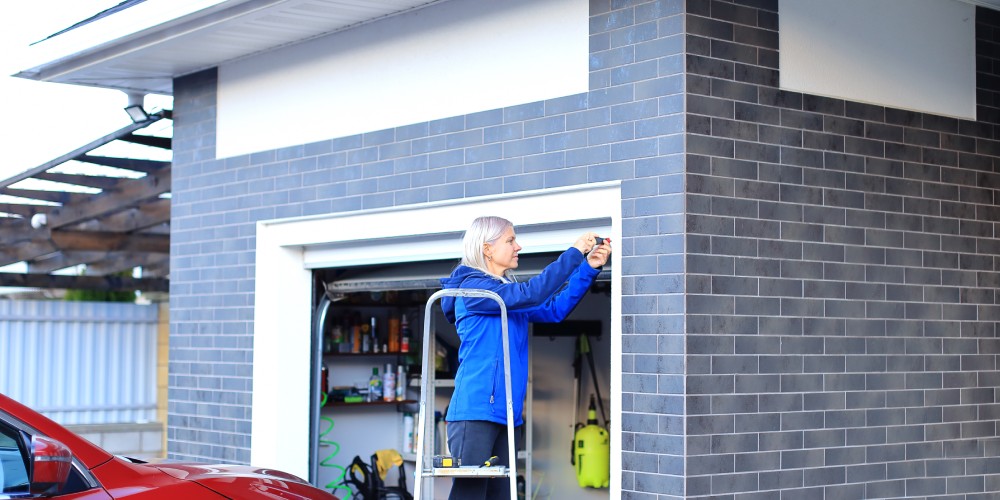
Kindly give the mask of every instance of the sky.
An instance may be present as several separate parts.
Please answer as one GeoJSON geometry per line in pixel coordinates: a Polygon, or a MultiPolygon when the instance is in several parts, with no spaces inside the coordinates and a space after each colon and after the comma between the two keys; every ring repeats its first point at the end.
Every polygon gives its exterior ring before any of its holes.
{"type": "MultiPolygon", "coordinates": [[[[119,3],[122,0],[32,0],[4,3],[0,23],[0,180],[4,180],[60,156],[131,123],[123,110],[127,99],[122,91],[34,81],[9,76],[44,61],[32,61],[29,45],[119,3]]],[[[169,100],[150,96],[145,103],[148,110],[169,107],[169,100]]]]}

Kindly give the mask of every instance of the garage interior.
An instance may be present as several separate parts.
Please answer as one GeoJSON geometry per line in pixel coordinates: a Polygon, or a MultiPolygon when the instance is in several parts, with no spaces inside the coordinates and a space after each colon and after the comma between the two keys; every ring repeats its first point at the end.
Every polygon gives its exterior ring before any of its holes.
{"type": "MultiPolygon", "coordinates": [[[[385,449],[397,450],[403,458],[407,489],[412,493],[416,438],[411,427],[419,412],[421,351],[426,301],[456,265],[455,259],[320,269],[313,270],[313,333],[314,395],[322,391],[324,365],[327,372],[325,399],[318,395],[311,408],[313,426],[310,439],[310,470],[313,482],[349,499],[343,480],[355,456],[367,463],[374,452],[385,449]],[[389,318],[401,319],[404,314],[409,322],[410,352],[351,353],[349,334],[352,318],[368,324],[374,316],[378,338],[386,340],[389,318]],[[387,362],[395,372],[401,363],[408,371],[404,401],[350,403],[343,400],[348,395],[362,394],[374,367],[383,375],[387,362]],[[339,335],[345,346],[330,341],[339,335]]],[[[519,448],[517,471],[531,498],[608,498],[608,488],[580,488],[572,460],[573,436],[579,422],[585,425],[591,396],[599,395],[598,424],[606,427],[610,416],[611,264],[603,269],[585,298],[562,324],[532,325],[531,370],[525,414],[527,425],[519,448]],[[579,348],[581,335],[586,334],[595,370],[579,348]]],[[[450,397],[459,341],[453,326],[444,319],[438,301],[434,302],[430,328],[438,340],[434,411],[444,414],[450,397]]],[[[516,276],[520,282],[531,278],[559,255],[554,252],[522,254],[516,276]]],[[[451,480],[437,477],[432,498],[447,498],[451,480]]],[[[447,453],[445,423],[439,423],[435,451],[447,453]]],[[[391,467],[384,484],[398,487],[399,467],[391,467]]]]}

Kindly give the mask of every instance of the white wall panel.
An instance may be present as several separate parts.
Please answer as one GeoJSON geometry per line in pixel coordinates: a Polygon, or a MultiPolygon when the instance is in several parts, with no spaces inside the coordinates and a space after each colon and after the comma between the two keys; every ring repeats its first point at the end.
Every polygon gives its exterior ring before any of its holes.
{"type": "Polygon", "coordinates": [[[156,391],[157,307],[120,303],[45,301],[9,301],[0,301],[0,391],[63,424],[93,424],[155,421],[156,391]]]}
{"type": "Polygon", "coordinates": [[[948,0],[781,0],[779,4],[780,65],[780,86],[785,89],[911,110],[965,118],[975,120],[975,6],[963,2],[948,0]]]}
{"type": "Polygon", "coordinates": [[[219,67],[217,118],[217,156],[225,157],[346,136],[579,93],[588,91],[588,2],[577,0],[453,0],[219,67]]]}

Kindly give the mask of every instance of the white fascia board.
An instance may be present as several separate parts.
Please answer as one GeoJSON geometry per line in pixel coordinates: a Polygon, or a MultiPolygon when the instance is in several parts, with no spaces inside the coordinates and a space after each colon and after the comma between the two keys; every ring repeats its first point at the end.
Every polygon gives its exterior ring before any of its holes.
{"type": "Polygon", "coordinates": [[[30,78],[34,75],[44,73],[48,68],[71,62],[75,59],[82,59],[99,52],[106,54],[105,59],[141,48],[143,44],[134,42],[137,38],[155,31],[164,30],[181,19],[196,13],[201,12],[221,4],[236,5],[250,0],[148,0],[137,5],[33,45],[26,52],[28,68],[15,75],[30,78]]]}

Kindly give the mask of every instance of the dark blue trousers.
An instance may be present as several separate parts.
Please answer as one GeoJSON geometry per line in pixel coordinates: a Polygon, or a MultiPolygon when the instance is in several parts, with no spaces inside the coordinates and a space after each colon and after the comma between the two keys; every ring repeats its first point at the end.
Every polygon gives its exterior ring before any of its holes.
{"type": "MultiPolygon", "coordinates": [[[[495,465],[508,465],[508,448],[506,426],[486,421],[456,421],[447,423],[448,444],[451,455],[461,459],[461,465],[481,465],[493,455],[500,458],[495,465]]],[[[510,500],[509,478],[460,478],[454,480],[449,500],[474,500],[484,499],[510,500]]],[[[517,426],[515,430],[515,443],[520,443],[523,426],[517,426]]]]}

